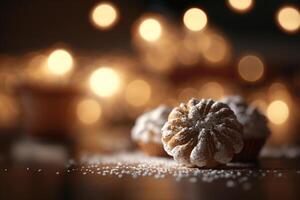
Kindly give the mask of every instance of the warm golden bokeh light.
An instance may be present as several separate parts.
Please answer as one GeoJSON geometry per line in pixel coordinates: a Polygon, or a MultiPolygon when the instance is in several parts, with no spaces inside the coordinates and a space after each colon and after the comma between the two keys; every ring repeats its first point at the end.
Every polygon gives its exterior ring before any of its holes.
{"type": "Polygon", "coordinates": [[[185,27],[192,31],[199,31],[205,28],[207,24],[207,16],[204,11],[198,8],[190,8],[190,9],[186,11],[183,17],[183,20],[185,27]]]}
{"type": "Polygon", "coordinates": [[[268,98],[271,100],[276,100],[274,99],[281,100],[282,100],[288,103],[291,103],[291,97],[287,88],[283,83],[279,82],[275,82],[271,84],[268,90],[268,98]]]}
{"type": "Polygon", "coordinates": [[[233,9],[234,11],[241,12],[241,13],[249,11],[253,6],[254,3],[253,0],[228,0],[229,7],[233,9]]]}
{"type": "Polygon", "coordinates": [[[251,106],[258,108],[260,112],[261,111],[264,115],[266,112],[267,108],[267,104],[264,100],[260,99],[255,99],[257,100],[253,100],[251,103],[251,106]]]}
{"type": "Polygon", "coordinates": [[[93,23],[98,27],[102,29],[107,29],[111,28],[117,21],[118,19],[118,12],[115,6],[110,3],[102,3],[98,5],[92,10],[91,16],[93,23]]]}
{"type": "Polygon", "coordinates": [[[48,69],[50,73],[57,75],[63,75],[70,71],[72,71],[71,70],[73,66],[73,59],[70,53],[67,51],[63,49],[57,49],[50,54],[47,61],[47,69],[48,69]]]}
{"type": "Polygon", "coordinates": [[[128,85],[125,92],[125,98],[126,100],[130,105],[138,107],[141,106],[145,105],[149,100],[151,96],[151,87],[146,81],[138,79],[139,80],[135,80],[128,84],[128,85]]]}
{"type": "Polygon", "coordinates": [[[108,67],[101,67],[93,72],[90,77],[89,82],[91,88],[94,93],[102,97],[107,97],[111,96],[116,93],[119,89],[121,82],[120,78],[117,72],[114,70],[108,67]]]}
{"type": "Polygon", "coordinates": [[[197,63],[200,59],[200,55],[201,56],[198,48],[198,44],[197,37],[193,36],[195,34],[191,34],[191,36],[187,35],[185,37],[181,42],[177,58],[180,63],[184,65],[193,65],[197,63]]]}
{"type": "Polygon", "coordinates": [[[297,32],[295,31],[299,30],[300,24],[300,14],[298,9],[294,7],[290,6],[281,7],[277,14],[277,21],[279,25],[284,31],[289,32],[297,32]]]}
{"type": "Polygon", "coordinates": [[[156,19],[152,18],[148,18],[144,20],[143,20],[139,26],[139,33],[142,38],[147,41],[151,42],[155,41],[159,39],[162,33],[162,28],[161,23],[156,19]]]}
{"type": "Polygon", "coordinates": [[[271,102],[267,109],[267,116],[270,121],[275,124],[279,125],[285,123],[289,116],[289,108],[287,104],[283,101],[279,100],[274,100],[276,101],[271,102]]]}
{"type": "Polygon", "coordinates": [[[262,78],[264,71],[264,65],[262,61],[259,57],[251,55],[248,55],[241,58],[238,64],[238,72],[242,79],[249,82],[253,82],[257,81],[262,78]]]}
{"type": "Polygon", "coordinates": [[[199,94],[201,98],[215,99],[215,100],[219,99],[223,97],[225,92],[224,93],[224,89],[220,83],[216,82],[207,82],[200,88],[200,92],[199,94]]]}
{"type": "Polygon", "coordinates": [[[193,88],[187,88],[183,89],[179,94],[178,97],[178,101],[181,102],[186,102],[190,99],[193,98],[197,98],[198,96],[199,95],[197,90],[193,88]]]}
{"type": "Polygon", "coordinates": [[[96,101],[97,100],[87,98],[80,101],[77,105],[77,116],[80,121],[84,124],[89,125],[96,123],[99,119],[101,115],[102,111],[100,104],[96,101]]]}
{"type": "Polygon", "coordinates": [[[207,61],[211,63],[219,63],[223,61],[228,57],[229,51],[227,44],[225,40],[222,36],[215,34],[213,34],[209,36],[209,44],[206,49],[203,49],[203,55],[206,60],[207,61]]]}

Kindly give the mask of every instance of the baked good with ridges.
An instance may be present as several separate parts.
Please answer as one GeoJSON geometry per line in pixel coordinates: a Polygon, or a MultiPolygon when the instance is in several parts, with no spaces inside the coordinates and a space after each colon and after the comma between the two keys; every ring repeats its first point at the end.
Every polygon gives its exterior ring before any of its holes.
{"type": "Polygon", "coordinates": [[[230,162],[235,154],[240,152],[243,148],[242,131],[242,126],[238,121],[234,113],[226,104],[208,99],[196,99],[192,98],[188,103],[182,103],[171,111],[167,121],[162,129],[162,141],[166,152],[170,155],[178,162],[183,165],[194,167],[212,167],[230,162]]]}

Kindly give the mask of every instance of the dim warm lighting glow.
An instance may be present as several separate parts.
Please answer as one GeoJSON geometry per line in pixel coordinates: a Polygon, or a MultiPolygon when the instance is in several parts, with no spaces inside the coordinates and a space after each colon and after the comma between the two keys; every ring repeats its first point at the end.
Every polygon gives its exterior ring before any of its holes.
{"type": "Polygon", "coordinates": [[[184,89],[179,93],[178,97],[178,101],[181,102],[186,102],[190,99],[193,98],[197,98],[198,96],[198,91],[196,89],[192,88],[186,88],[184,89]]]}
{"type": "Polygon", "coordinates": [[[120,85],[120,78],[116,71],[108,67],[101,67],[93,72],[91,75],[89,80],[90,86],[93,92],[98,95],[102,97],[107,97],[111,96],[116,93],[119,89],[120,85]]]}
{"type": "Polygon", "coordinates": [[[194,31],[199,31],[205,28],[207,24],[207,17],[204,11],[198,8],[192,8],[188,10],[187,10],[184,15],[183,20],[184,24],[189,30],[194,31]]]}
{"type": "Polygon", "coordinates": [[[47,61],[47,67],[50,72],[56,75],[63,75],[70,71],[72,69],[73,65],[73,59],[70,53],[67,51],[63,49],[57,49],[50,54],[47,61]]]}
{"type": "Polygon", "coordinates": [[[138,107],[141,106],[145,105],[149,100],[151,96],[151,88],[149,84],[146,81],[142,80],[135,80],[128,84],[128,85],[126,89],[125,96],[126,100],[130,105],[138,107]]]}
{"type": "Polygon", "coordinates": [[[159,21],[153,18],[148,18],[144,20],[143,20],[140,25],[139,28],[139,33],[142,38],[147,41],[155,41],[159,39],[162,33],[162,27],[159,21]]]}
{"type": "Polygon", "coordinates": [[[96,26],[102,29],[107,29],[112,27],[116,22],[118,18],[118,13],[116,7],[109,3],[101,3],[94,8],[91,15],[92,20],[96,26]]]}
{"type": "Polygon", "coordinates": [[[295,32],[299,29],[300,25],[300,14],[298,9],[294,7],[290,6],[287,6],[280,9],[277,14],[277,21],[280,26],[284,31],[291,32],[295,32]]]}
{"type": "Polygon", "coordinates": [[[289,116],[289,109],[287,105],[284,101],[278,100],[274,100],[276,101],[271,102],[267,109],[267,114],[268,118],[272,123],[277,124],[279,125],[285,123],[289,116]]]}
{"type": "Polygon", "coordinates": [[[226,42],[222,36],[215,34],[213,34],[209,36],[209,44],[206,49],[203,50],[203,55],[206,60],[211,63],[219,63],[225,60],[228,54],[229,54],[229,50],[227,46],[226,42]]]}
{"type": "Polygon", "coordinates": [[[216,82],[207,82],[201,87],[200,92],[200,97],[205,98],[218,99],[222,98],[224,95],[224,89],[220,83],[216,82]]]}
{"type": "Polygon", "coordinates": [[[260,58],[257,57],[252,55],[248,55],[243,57],[242,57],[238,64],[238,71],[241,77],[242,78],[247,81],[252,82],[254,82],[260,79],[263,75],[264,71],[264,67],[263,63],[260,58]]]}
{"type": "Polygon", "coordinates": [[[95,100],[93,99],[84,99],[80,101],[77,106],[77,116],[79,120],[83,123],[87,125],[93,124],[98,121],[101,115],[102,111],[100,104],[95,100]]]}
{"type": "MultiPolygon", "coordinates": [[[[197,63],[199,61],[200,57],[201,56],[199,51],[201,51],[197,48],[198,46],[198,42],[197,38],[192,36],[186,35],[184,39],[182,41],[179,50],[177,58],[180,63],[184,65],[193,65],[197,63]]],[[[192,35],[194,35],[193,33],[192,35]]]]}
{"type": "Polygon", "coordinates": [[[267,105],[267,104],[264,100],[260,99],[257,99],[251,102],[251,106],[258,108],[260,112],[261,111],[264,115],[266,113],[267,105]]]}
{"type": "Polygon", "coordinates": [[[253,0],[228,0],[228,3],[230,7],[231,8],[236,11],[241,12],[246,12],[250,10],[253,6],[253,0]]]}
{"type": "Polygon", "coordinates": [[[18,105],[16,101],[11,97],[5,94],[0,93],[0,127],[3,127],[12,125],[15,123],[16,123],[19,112],[18,111],[18,105]]]}
{"type": "Polygon", "coordinates": [[[279,82],[275,82],[271,84],[268,90],[268,98],[271,100],[277,99],[278,100],[282,100],[290,104],[291,102],[291,97],[287,88],[283,83],[279,82]]]}

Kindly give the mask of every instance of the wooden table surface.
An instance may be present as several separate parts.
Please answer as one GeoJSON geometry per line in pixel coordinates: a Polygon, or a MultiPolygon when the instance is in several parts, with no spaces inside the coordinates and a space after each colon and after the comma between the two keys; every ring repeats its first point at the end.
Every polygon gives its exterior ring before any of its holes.
{"type": "Polygon", "coordinates": [[[120,156],[116,159],[106,159],[110,157],[107,155],[105,159],[86,159],[80,164],[75,164],[70,163],[66,166],[61,166],[47,163],[39,164],[28,163],[8,165],[4,163],[0,166],[0,199],[95,199],[135,199],[139,200],[148,199],[238,199],[300,199],[300,159],[286,159],[282,158],[264,159],[260,160],[259,165],[242,165],[221,167],[217,169],[190,169],[178,166],[174,161],[167,159],[160,159],[144,157],[139,156],[137,160],[127,156],[119,161],[120,156]]]}

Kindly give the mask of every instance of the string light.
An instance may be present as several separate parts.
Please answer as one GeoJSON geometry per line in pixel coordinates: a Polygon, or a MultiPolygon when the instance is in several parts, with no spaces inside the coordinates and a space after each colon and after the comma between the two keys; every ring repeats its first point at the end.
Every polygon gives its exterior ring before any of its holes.
{"type": "Polygon", "coordinates": [[[100,104],[95,100],[93,99],[88,98],[80,101],[77,106],[77,116],[80,121],[84,124],[89,125],[96,123],[99,119],[101,115],[102,111],[100,104]]]}
{"type": "Polygon", "coordinates": [[[70,53],[67,51],[63,49],[57,49],[50,54],[47,61],[47,67],[50,72],[56,75],[63,75],[70,71],[72,71],[71,70],[73,66],[73,59],[70,53]]]}
{"type": "Polygon", "coordinates": [[[120,85],[120,78],[116,71],[108,67],[101,67],[93,72],[90,77],[89,82],[91,88],[94,93],[102,97],[107,97],[111,96],[116,93],[119,89],[120,85]]]}
{"type": "Polygon", "coordinates": [[[189,8],[185,13],[183,17],[183,20],[185,27],[192,31],[200,31],[206,27],[207,23],[207,16],[204,11],[198,8],[189,8]]]}
{"type": "Polygon", "coordinates": [[[252,8],[254,3],[253,0],[228,0],[228,4],[231,9],[237,12],[243,13],[248,11],[252,8]]]}
{"type": "Polygon", "coordinates": [[[139,80],[135,80],[128,84],[127,88],[126,89],[125,96],[126,100],[130,105],[135,106],[137,107],[142,106],[147,103],[151,96],[151,87],[146,81],[138,79],[139,80]]]}
{"type": "Polygon", "coordinates": [[[102,3],[95,6],[96,7],[92,10],[91,17],[93,24],[99,28],[104,29],[108,29],[115,25],[118,19],[118,12],[116,8],[113,4],[109,3],[102,3]]]}
{"type": "Polygon", "coordinates": [[[282,124],[287,121],[287,120],[289,116],[289,108],[287,104],[284,101],[280,100],[275,100],[271,102],[267,109],[267,115],[269,120],[273,123],[278,125],[282,124]]]}
{"type": "Polygon", "coordinates": [[[264,67],[263,63],[259,57],[252,55],[248,55],[241,58],[238,64],[238,70],[240,77],[246,81],[251,82],[253,82],[258,81],[263,75],[264,71],[264,67]]]}
{"type": "Polygon", "coordinates": [[[294,7],[290,6],[286,6],[281,8],[280,8],[278,12],[277,13],[277,21],[279,25],[284,31],[288,32],[293,33],[299,30],[300,24],[300,14],[298,9],[294,7]]]}
{"type": "Polygon", "coordinates": [[[159,39],[162,33],[162,27],[160,23],[157,19],[153,18],[145,18],[147,19],[143,20],[139,26],[139,33],[142,38],[147,41],[151,42],[155,41],[159,39]]]}

